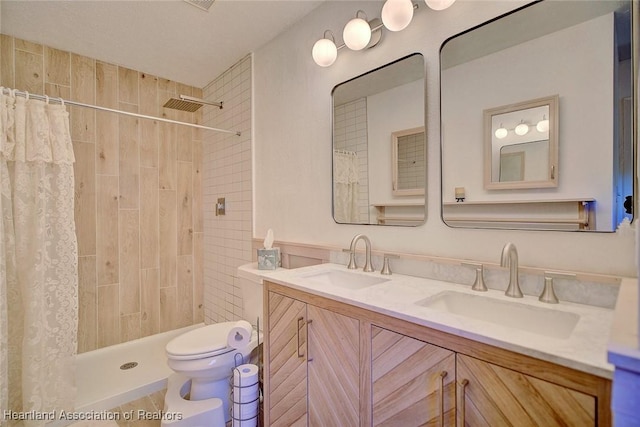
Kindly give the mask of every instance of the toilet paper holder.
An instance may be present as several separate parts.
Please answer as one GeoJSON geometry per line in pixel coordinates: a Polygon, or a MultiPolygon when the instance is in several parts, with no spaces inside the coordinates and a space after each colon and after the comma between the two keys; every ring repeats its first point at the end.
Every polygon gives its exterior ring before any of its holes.
{"type": "Polygon", "coordinates": [[[260,403],[262,392],[259,383],[259,375],[256,374],[255,381],[249,381],[249,384],[243,384],[241,368],[248,366],[257,366],[255,365],[240,365],[233,369],[234,375],[230,378],[231,386],[231,393],[230,398],[231,404],[229,409],[233,427],[253,427],[259,425],[260,407],[260,403]],[[255,397],[251,396],[247,399],[243,399],[242,392],[244,390],[250,393],[250,389],[255,387],[255,397]],[[251,411],[253,405],[255,413],[247,415],[243,413],[251,411]],[[237,377],[237,383],[233,380],[237,377]]]}
{"type": "Polygon", "coordinates": [[[242,355],[238,352],[234,357],[234,368],[231,376],[229,380],[230,384],[230,402],[229,409],[232,427],[254,427],[261,426],[261,420],[260,416],[261,412],[260,403],[262,400],[262,390],[260,386],[262,366],[261,368],[262,359],[260,341],[260,319],[256,318],[257,344],[258,355],[257,365],[251,364],[251,355],[246,364],[242,355]],[[251,381],[247,384],[243,384],[241,367],[257,367],[257,375],[255,375],[255,381],[251,381]],[[252,387],[256,387],[255,398],[251,397],[246,401],[243,400],[242,391],[247,390],[252,387]],[[243,413],[252,409],[250,405],[255,405],[255,414],[251,414],[243,417],[243,413]],[[237,376],[238,385],[234,380],[237,376]]]}

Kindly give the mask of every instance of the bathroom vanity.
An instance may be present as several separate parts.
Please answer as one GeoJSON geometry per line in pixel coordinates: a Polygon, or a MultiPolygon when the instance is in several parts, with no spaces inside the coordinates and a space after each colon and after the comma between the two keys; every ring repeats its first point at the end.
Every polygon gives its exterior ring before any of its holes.
{"type": "Polygon", "coordinates": [[[608,426],[612,424],[610,404],[613,367],[606,362],[606,348],[614,310],[571,303],[543,304],[533,297],[521,299],[506,298],[500,291],[472,292],[468,287],[440,281],[394,274],[390,276],[351,270],[337,264],[323,264],[294,270],[279,270],[264,276],[265,343],[264,362],[265,425],[276,426],[302,425],[393,426],[406,424],[458,426],[493,425],[539,425],[608,426]],[[458,310],[470,309],[467,317],[458,310]]]}

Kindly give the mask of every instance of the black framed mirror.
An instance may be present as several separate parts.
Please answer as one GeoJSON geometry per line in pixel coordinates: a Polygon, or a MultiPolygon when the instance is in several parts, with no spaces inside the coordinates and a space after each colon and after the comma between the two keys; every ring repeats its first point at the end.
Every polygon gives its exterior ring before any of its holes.
{"type": "Polygon", "coordinates": [[[354,224],[416,226],[422,224],[426,218],[426,206],[425,199],[426,177],[425,90],[425,67],[423,55],[415,53],[335,86],[332,92],[333,113],[332,128],[332,153],[333,217],[336,222],[342,224],[354,224]],[[406,180],[411,177],[410,191],[398,191],[398,172],[397,153],[394,162],[394,141],[402,130],[422,128],[422,139],[410,134],[402,148],[403,165],[400,169],[406,180]]]}
{"type": "MultiPolygon", "coordinates": [[[[532,3],[448,39],[441,47],[441,79],[442,217],[447,225],[457,227],[613,232],[622,221],[630,221],[632,217],[624,202],[634,195],[636,143],[633,128],[635,116],[632,28],[632,1],[598,0],[555,1],[545,0],[532,3]],[[526,185],[523,145],[515,145],[504,152],[505,182],[500,179],[500,160],[495,160],[495,178],[487,179],[486,144],[488,132],[513,132],[520,122],[509,124],[491,123],[496,129],[487,130],[485,111],[551,96],[557,94],[557,159],[547,154],[544,185],[526,185]]],[[[529,130],[544,118],[529,118],[529,130]]],[[[504,115],[502,122],[512,119],[504,115]]]]}

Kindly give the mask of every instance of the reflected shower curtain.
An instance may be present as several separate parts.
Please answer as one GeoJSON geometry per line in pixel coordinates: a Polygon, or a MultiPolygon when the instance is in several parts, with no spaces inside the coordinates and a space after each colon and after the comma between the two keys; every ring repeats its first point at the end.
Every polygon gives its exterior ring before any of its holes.
{"type": "Polygon", "coordinates": [[[358,193],[358,160],[356,152],[338,150],[334,150],[333,174],[334,188],[334,218],[337,223],[353,223],[358,222],[358,207],[357,203],[358,193]]]}
{"type": "MultiPolygon", "coordinates": [[[[39,413],[73,409],[75,398],[75,356],[77,347],[78,300],[77,245],[74,220],[74,197],[73,148],[70,136],[68,114],[64,105],[54,105],[33,99],[3,94],[0,89],[0,332],[0,415],[6,410],[21,412],[35,411],[39,413]]],[[[44,421],[27,421],[25,425],[44,425],[44,421]]]]}

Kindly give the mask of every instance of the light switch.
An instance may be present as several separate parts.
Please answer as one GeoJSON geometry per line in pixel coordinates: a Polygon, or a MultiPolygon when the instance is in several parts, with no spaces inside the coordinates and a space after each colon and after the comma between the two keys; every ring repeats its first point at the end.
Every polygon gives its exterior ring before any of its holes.
{"type": "Polygon", "coordinates": [[[226,215],[225,214],[226,205],[225,198],[218,198],[217,200],[216,207],[215,212],[216,210],[216,216],[222,215],[226,215]]]}

